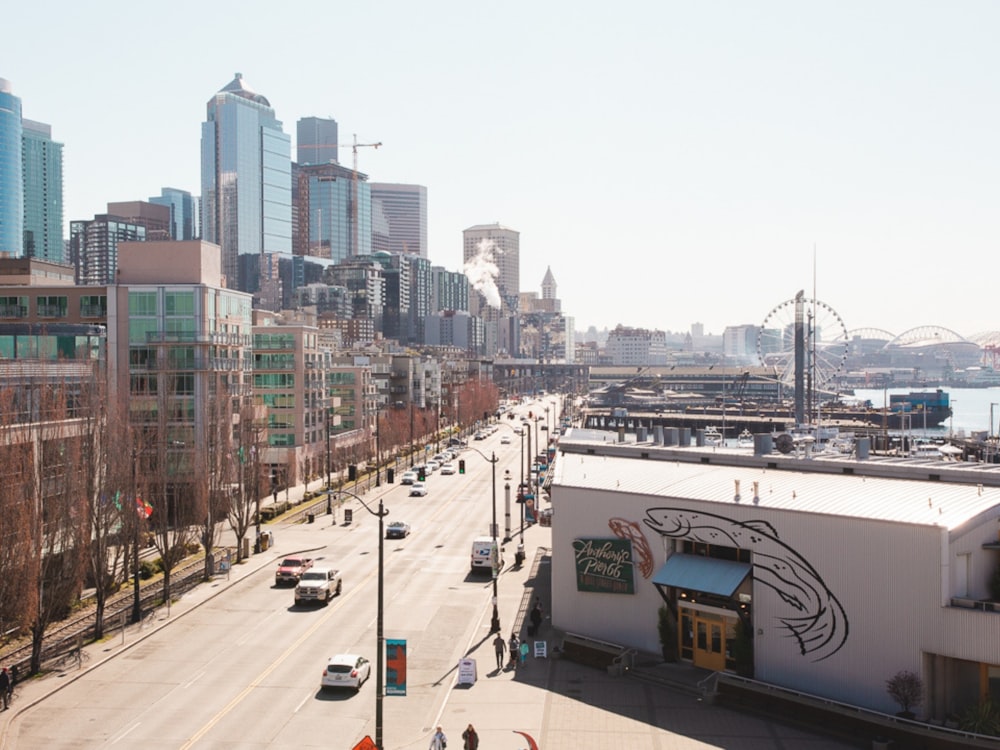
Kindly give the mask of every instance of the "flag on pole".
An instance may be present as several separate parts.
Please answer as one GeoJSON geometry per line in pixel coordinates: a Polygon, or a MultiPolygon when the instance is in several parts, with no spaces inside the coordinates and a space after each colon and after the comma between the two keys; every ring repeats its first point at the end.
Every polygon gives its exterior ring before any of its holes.
{"type": "Polygon", "coordinates": [[[136,497],[136,510],[138,515],[142,518],[149,518],[153,511],[153,507],[148,503],[139,497],[136,497]]]}

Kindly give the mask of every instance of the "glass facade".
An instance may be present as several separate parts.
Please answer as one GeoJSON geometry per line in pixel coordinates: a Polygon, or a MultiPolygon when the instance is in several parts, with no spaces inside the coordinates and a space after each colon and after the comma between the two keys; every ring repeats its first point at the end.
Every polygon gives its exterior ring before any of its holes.
{"type": "Polygon", "coordinates": [[[57,263],[65,262],[65,252],[63,238],[63,173],[62,144],[52,141],[50,126],[24,119],[22,144],[23,194],[23,255],[57,263]]]}
{"type": "Polygon", "coordinates": [[[296,167],[295,203],[298,216],[296,254],[330,259],[338,263],[350,257],[372,254],[372,210],[370,186],[365,175],[358,174],[356,180],[353,170],[334,164],[296,167]],[[355,190],[357,194],[358,222],[355,228],[354,216],[355,190]]]}
{"type": "Polygon", "coordinates": [[[260,278],[252,278],[254,264],[238,262],[240,256],[291,252],[291,153],[290,138],[283,130],[267,100],[246,88],[238,74],[236,79],[213,97],[207,104],[207,121],[202,124],[201,162],[204,238],[222,247],[223,272],[242,291],[257,291],[260,278]]]}
{"type": "Polygon", "coordinates": [[[5,79],[0,78],[0,252],[7,252],[13,257],[23,256],[23,221],[22,134],[21,100],[13,95],[10,83],[5,79]]]}
{"type": "Polygon", "coordinates": [[[170,209],[170,238],[179,241],[197,239],[200,235],[197,213],[197,204],[192,195],[187,191],[171,188],[162,188],[160,196],[149,197],[149,203],[166,206],[170,209]]]}

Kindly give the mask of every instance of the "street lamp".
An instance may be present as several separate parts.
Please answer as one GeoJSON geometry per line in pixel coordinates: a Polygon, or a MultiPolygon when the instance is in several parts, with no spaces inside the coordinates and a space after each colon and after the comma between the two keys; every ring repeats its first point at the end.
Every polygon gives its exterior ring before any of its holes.
{"type": "Polygon", "coordinates": [[[378,750],[383,750],[383,709],[384,687],[384,585],[384,517],[390,512],[383,507],[383,499],[379,497],[378,511],[373,511],[359,495],[340,489],[339,493],[348,495],[358,500],[371,515],[378,517],[378,532],[379,536],[378,555],[377,617],[377,642],[376,665],[377,678],[376,689],[375,737],[375,745],[378,750]]]}
{"type": "Polygon", "coordinates": [[[497,538],[496,477],[496,464],[499,460],[493,451],[490,458],[476,448],[470,446],[470,448],[491,464],[492,478],[492,519],[491,532],[493,548],[494,562],[492,569],[492,600],[493,608],[490,633],[497,632],[501,630],[498,608],[498,585],[499,561],[499,550],[497,538]]]}
{"type": "Polygon", "coordinates": [[[132,450],[132,505],[130,509],[126,503],[126,513],[131,513],[133,517],[133,577],[134,581],[133,602],[131,617],[131,623],[138,623],[141,619],[141,606],[139,564],[139,525],[137,479],[137,451],[133,445],[132,450]]]}
{"type": "Polygon", "coordinates": [[[330,442],[331,434],[330,411],[328,406],[325,413],[326,419],[326,472],[327,478],[326,482],[327,502],[326,514],[332,514],[332,504],[331,491],[332,487],[331,480],[331,455],[330,442]]]}

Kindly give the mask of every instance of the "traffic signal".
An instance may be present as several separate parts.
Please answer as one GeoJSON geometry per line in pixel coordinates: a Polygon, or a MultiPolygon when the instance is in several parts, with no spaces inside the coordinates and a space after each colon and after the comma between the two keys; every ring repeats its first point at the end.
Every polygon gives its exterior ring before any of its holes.
{"type": "Polygon", "coordinates": [[[426,473],[425,468],[422,466],[417,469],[417,480],[423,482],[426,478],[426,473]]]}
{"type": "Polygon", "coordinates": [[[357,477],[357,465],[349,465],[348,470],[348,481],[356,481],[357,477]]]}
{"type": "Polygon", "coordinates": [[[464,474],[465,472],[465,460],[460,458],[459,463],[459,474],[464,474]]]}
{"type": "Polygon", "coordinates": [[[387,482],[391,484],[394,483],[394,468],[390,467],[387,470],[387,482]]]}

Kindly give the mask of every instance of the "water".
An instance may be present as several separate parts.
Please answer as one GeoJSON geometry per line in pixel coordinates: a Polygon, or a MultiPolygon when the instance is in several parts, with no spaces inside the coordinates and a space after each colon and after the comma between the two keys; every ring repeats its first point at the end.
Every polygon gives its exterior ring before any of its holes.
{"type": "MultiPolygon", "coordinates": [[[[953,414],[952,418],[936,430],[927,430],[928,434],[948,434],[952,431],[955,436],[969,436],[974,432],[985,431],[995,436],[1000,420],[1000,387],[984,388],[945,388],[941,389],[948,393],[953,414]]],[[[932,388],[891,388],[887,389],[855,389],[853,398],[870,401],[874,407],[882,408],[891,394],[902,394],[920,390],[935,390],[932,388]]],[[[915,417],[913,427],[914,431],[921,431],[920,419],[915,417]]]]}

